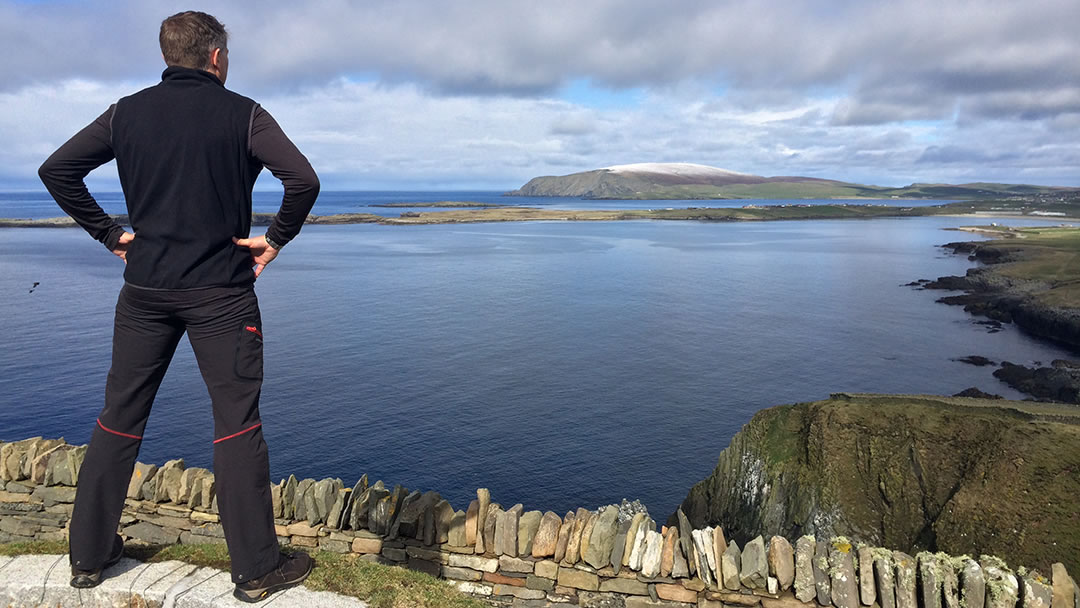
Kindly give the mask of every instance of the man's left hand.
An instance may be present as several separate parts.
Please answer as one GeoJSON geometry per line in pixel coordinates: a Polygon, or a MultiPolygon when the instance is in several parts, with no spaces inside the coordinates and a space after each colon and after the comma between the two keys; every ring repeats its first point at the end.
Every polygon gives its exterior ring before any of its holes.
{"type": "Polygon", "coordinates": [[[124,231],[121,235],[117,243],[116,248],[111,250],[113,254],[122,259],[127,264],[126,255],[131,243],[135,239],[135,234],[124,231]]]}
{"type": "Polygon", "coordinates": [[[233,241],[237,246],[249,249],[252,257],[252,263],[255,275],[257,279],[266,266],[277,257],[279,250],[272,247],[267,243],[264,236],[260,236],[241,239],[233,237],[233,241]]]}

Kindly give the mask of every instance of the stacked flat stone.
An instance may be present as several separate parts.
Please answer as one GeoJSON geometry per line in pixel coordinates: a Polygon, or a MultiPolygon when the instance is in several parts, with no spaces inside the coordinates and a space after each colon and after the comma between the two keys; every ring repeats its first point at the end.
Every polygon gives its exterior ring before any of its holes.
{"type": "MultiPolygon", "coordinates": [[[[503,604],[527,601],[527,605],[734,608],[864,608],[1080,608],[1080,591],[1062,564],[1053,564],[1050,578],[1023,568],[1013,571],[1000,559],[983,555],[977,559],[924,552],[913,557],[901,552],[855,544],[845,538],[801,537],[793,544],[783,537],[757,537],[741,546],[719,526],[694,529],[680,509],[672,527],[658,526],[646,513],[611,505],[559,514],[526,509],[519,503],[505,509],[483,488],[465,509],[456,509],[435,491],[421,492],[363,477],[349,488],[339,479],[284,479],[270,487],[277,535],[281,544],[357,555],[359,559],[405,567],[444,578],[462,590],[503,604]]],[[[64,540],[85,447],[68,445],[61,440],[36,438],[0,445],[0,542],[36,539],[64,540]]],[[[131,478],[120,530],[128,540],[157,544],[225,542],[217,514],[213,474],[205,469],[185,467],[181,459],[158,465],[137,463],[131,478]]]]}

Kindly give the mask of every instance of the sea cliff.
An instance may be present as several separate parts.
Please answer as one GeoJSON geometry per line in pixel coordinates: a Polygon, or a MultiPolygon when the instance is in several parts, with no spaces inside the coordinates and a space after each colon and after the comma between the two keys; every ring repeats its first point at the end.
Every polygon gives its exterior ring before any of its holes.
{"type": "Polygon", "coordinates": [[[822,401],[775,407],[758,412],[721,453],[713,474],[692,488],[681,507],[693,526],[722,526],[728,537],[743,542],[761,533],[796,538],[807,533],[823,538],[842,534],[864,542],[910,551],[927,550],[963,554],[995,553],[1010,562],[1048,568],[1055,560],[1080,569],[1080,464],[1080,409],[1062,405],[944,397],[844,394],[822,401]]]}

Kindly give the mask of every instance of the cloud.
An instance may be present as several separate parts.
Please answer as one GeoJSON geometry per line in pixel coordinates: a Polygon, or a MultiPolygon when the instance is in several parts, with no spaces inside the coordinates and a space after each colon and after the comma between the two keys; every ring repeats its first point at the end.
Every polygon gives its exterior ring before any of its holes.
{"type": "Polygon", "coordinates": [[[959,146],[948,145],[946,146],[928,146],[916,162],[921,163],[944,164],[950,163],[954,164],[959,163],[967,165],[993,163],[999,163],[1003,161],[1014,162],[1022,156],[1015,152],[989,152],[982,149],[970,148],[959,146]]]}
{"type": "MultiPolygon", "coordinates": [[[[901,0],[890,2],[743,0],[658,3],[648,0],[548,1],[318,0],[302,3],[267,0],[255,12],[245,3],[222,3],[212,8],[231,31],[229,87],[259,99],[282,123],[332,187],[461,186],[513,187],[533,176],[641,161],[690,161],[761,174],[800,174],[889,184],[970,174],[1002,181],[1021,178],[1076,184],[1077,132],[1080,117],[1080,39],[1072,32],[1080,17],[1080,3],[1055,0],[960,2],[901,0]]],[[[160,18],[186,7],[168,0],[55,2],[0,2],[0,99],[7,111],[0,124],[10,143],[0,155],[0,180],[27,178],[45,154],[119,97],[156,80],[162,66],[155,39],[160,18]]]]}
{"type": "MultiPolygon", "coordinates": [[[[861,83],[932,82],[959,94],[1045,85],[1049,76],[1066,83],[1080,75],[1080,46],[1070,26],[1080,21],[1080,4],[1055,0],[1031,0],[1027,2],[944,3],[928,0],[903,0],[889,3],[821,2],[790,0],[658,3],[647,0],[548,1],[543,3],[501,0],[450,3],[427,0],[315,0],[303,3],[266,0],[253,12],[247,4],[223,4],[216,12],[230,29],[237,63],[246,67],[248,86],[295,86],[296,82],[325,83],[343,75],[374,74],[385,81],[412,81],[445,93],[533,95],[553,91],[573,78],[588,78],[598,85],[615,87],[662,86],[689,80],[717,81],[748,88],[861,83]]],[[[32,69],[12,63],[0,72],[7,86],[21,86],[38,75],[129,78],[156,62],[156,27],[159,20],[176,9],[172,2],[123,0],[112,2],[11,4],[0,5],[5,56],[26,58],[32,69]]]]}

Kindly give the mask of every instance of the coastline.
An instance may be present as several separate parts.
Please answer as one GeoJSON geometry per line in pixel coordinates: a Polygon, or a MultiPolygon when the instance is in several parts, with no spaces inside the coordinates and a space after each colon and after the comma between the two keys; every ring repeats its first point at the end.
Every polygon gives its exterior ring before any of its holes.
{"type": "MultiPolygon", "coordinates": [[[[998,323],[1012,323],[1034,337],[1064,346],[1074,351],[1080,351],[1080,291],[1073,268],[1080,257],[1080,228],[1015,228],[995,227],[967,227],[966,231],[997,236],[997,240],[955,242],[942,245],[944,249],[964,255],[982,265],[968,270],[964,276],[945,276],[921,283],[922,288],[965,292],[938,298],[939,303],[962,306],[971,315],[984,317],[998,323]]],[[[1045,367],[1040,362],[1031,368],[1003,361],[994,375],[1015,388],[1037,398],[1080,404],[1080,364],[1064,360],[1055,360],[1045,367]]]]}
{"type": "MultiPolygon", "coordinates": [[[[796,199],[775,199],[774,204],[750,204],[740,207],[660,207],[665,201],[657,200],[657,208],[639,209],[558,209],[466,201],[445,200],[432,202],[386,202],[371,205],[382,208],[436,208],[436,211],[407,210],[394,217],[370,213],[344,213],[321,215],[309,215],[305,223],[315,225],[371,224],[386,225],[414,225],[540,221],[610,221],[653,220],[717,222],[889,218],[936,216],[968,218],[1035,219],[1051,222],[1080,222],[1074,204],[1039,200],[966,201],[927,206],[884,205],[880,203],[843,202],[815,205],[801,203],[796,199]]],[[[0,227],[45,228],[73,227],[77,225],[70,217],[63,216],[37,219],[15,218],[0,218],[0,227]]],[[[275,213],[252,213],[252,226],[265,226],[271,224],[275,213]]],[[[126,214],[113,214],[112,218],[125,226],[129,222],[126,214]]]]}
{"type": "MultiPolygon", "coordinates": [[[[700,221],[763,221],[916,217],[939,214],[939,207],[890,207],[866,204],[796,205],[725,208],[688,207],[680,208],[605,210],[567,210],[512,206],[476,208],[461,207],[443,211],[421,212],[404,212],[396,218],[366,213],[356,213],[325,215],[310,215],[304,223],[314,225],[333,225],[369,223],[383,225],[415,225],[533,221],[616,221],[639,220],[700,221]]],[[[61,228],[78,226],[69,216],[37,219],[0,218],[0,228],[61,228]]],[[[257,213],[252,216],[252,226],[266,226],[273,220],[274,214],[257,213]]],[[[111,215],[120,224],[127,224],[127,215],[111,215]]]]}

